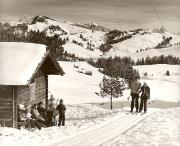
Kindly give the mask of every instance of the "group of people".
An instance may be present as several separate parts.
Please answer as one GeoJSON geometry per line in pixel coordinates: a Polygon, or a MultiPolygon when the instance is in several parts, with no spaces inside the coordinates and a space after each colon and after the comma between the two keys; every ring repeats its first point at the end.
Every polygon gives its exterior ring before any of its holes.
{"type": "Polygon", "coordinates": [[[25,123],[24,127],[25,126],[27,128],[33,128],[35,127],[39,129],[39,130],[43,127],[48,127],[56,125],[61,126],[65,126],[65,115],[66,107],[63,102],[63,99],[60,99],[60,101],[58,105],[56,106],[53,101],[55,100],[52,97],[48,102],[46,109],[42,101],[36,104],[34,104],[30,107],[28,108],[24,108],[24,106],[20,105],[19,104],[18,113],[18,122],[21,123],[25,123]]]}
{"type": "Polygon", "coordinates": [[[135,104],[136,112],[137,114],[138,112],[141,113],[144,108],[144,113],[148,112],[147,111],[147,102],[149,98],[150,100],[150,89],[146,82],[144,82],[144,83],[141,87],[141,83],[138,81],[138,77],[134,77],[136,78],[132,81],[130,89],[131,89],[131,98],[132,96],[131,104],[131,108],[130,112],[133,112],[134,106],[135,104]],[[139,96],[140,98],[140,107],[139,104],[139,96]]]}

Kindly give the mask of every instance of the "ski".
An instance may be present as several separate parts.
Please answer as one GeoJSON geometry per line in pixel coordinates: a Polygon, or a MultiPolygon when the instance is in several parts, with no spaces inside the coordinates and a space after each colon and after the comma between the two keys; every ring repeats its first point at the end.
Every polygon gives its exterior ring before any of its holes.
{"type": "Polygon", "coordinates": [[[147,113],[145,112],[143,113],[140,114],[143,115],[147,113]]]}

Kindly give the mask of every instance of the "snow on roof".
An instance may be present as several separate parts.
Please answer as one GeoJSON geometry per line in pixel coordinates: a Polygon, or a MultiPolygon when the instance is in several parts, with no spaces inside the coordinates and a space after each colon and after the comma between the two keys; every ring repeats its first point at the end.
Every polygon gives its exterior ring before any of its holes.
{"type": "Polygon", "coordinates": [[[7,85],[24,85],[28,84],[28,81],[31,77],[35,71],[38,65],[42,60],[42,57],[45,55],[46,51],[46,46],[41,44],[26,43],[12,42],[0,42],[0,84],[7,85]]]}

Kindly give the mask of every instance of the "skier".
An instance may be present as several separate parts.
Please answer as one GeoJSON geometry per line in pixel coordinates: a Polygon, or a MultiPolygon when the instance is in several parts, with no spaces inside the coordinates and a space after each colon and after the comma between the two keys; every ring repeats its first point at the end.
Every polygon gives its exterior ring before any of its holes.
{"type": "Polygon", "coordinates": [[[139,104],[138,99],[139,101],[139,92],[141,88],[141,84],[138,80],[138,79],[137,75],[132,82],[131,85],[131,89],[130,87],[131,91],[131,95],[132,99],[131,104],[131,108],[130,112],[132,113],[133,111],[134,105],[135,103],[136,113],[138,113],[139,104]]]}
{"type": "Polygon", "coordinates": [[[62,126],[60,125],[65,126],[65,114],[66,108],[64,104],[63,103],[63,99],[61,99],[59,104],[56,109],[59,111],[59,121],[58,126],[62,126]]]}
{"type": "Polygon", "coordinates": [[[150,99],[150,89],[146,82],[144,82],[143,86],[141,88],[140,92],[142,92],[141,95],[141,100],[139,113],[140,111],[140,114],[144,106],[144,113],[146,113],[147,109],[147,100],[150,99]]]}

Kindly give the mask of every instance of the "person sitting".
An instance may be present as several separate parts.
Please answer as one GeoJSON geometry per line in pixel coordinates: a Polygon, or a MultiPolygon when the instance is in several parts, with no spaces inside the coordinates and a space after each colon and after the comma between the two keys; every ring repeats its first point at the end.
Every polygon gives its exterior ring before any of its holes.
{"type": "Polygon", "coordinates": [[[47,116],[45,108],[43,106],[43,102],[42,101],[38,103],[37,108],[37,109],[39,113],[42,117],[42,118],[46,120],[44,121],[47,121],[47,116]]]}
{"type": "Polygon", "coordinates": [[[35,128],[39,128],[37,129],[41,130],[41,126],[42,127],[40,123],[34,119],[31,118],[32,114],[31,116],[31,108],[28,108],[27,110],[26,119],[27,117],[26,122],[27,120],[26,128],[28,129],[35,128]]]}
{"type": "Polygon", "coordinates": [[[19,107],[16,109],[18,109],[17,112],[17,122],[18,128],[21,128],[25,126],[26,124],[26,111],[24,105],[21,104],[17,106],[19,107]]]}
{"type": "Polygon", "coordinates": [[[35,104],[34,104],[31,109],[30,114],[31,112],[31,118],[35,120],[41,124],[42,124],[42,126],[46,125],[45,118],[44,120],[40,114],[37,109],[37,105],[35,104]]]}
{"type": "Polygon", "coordinates": [[[58,126],[62,126],[60,125],[65,126],[65,114],[66,108],[64,104],[63,103],[63,99],[61,99],[59,104],[56,109],[59,111],[59,121],[58,126]]]}

